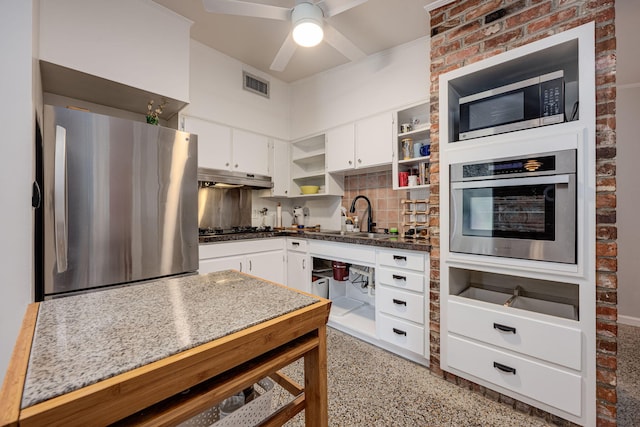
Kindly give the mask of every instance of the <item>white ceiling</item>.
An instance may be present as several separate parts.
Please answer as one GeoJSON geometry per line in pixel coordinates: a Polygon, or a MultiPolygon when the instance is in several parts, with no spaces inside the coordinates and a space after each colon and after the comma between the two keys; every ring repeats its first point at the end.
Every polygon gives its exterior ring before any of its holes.
{"type": "MultiPolygon", "coordinates": [[[[153,0],[157,3],[170,9],[194,22],[191,31],[191,38],[251,66],[286,82],[292,82],[349,62],[350,61],[324,42],[313,48],[298,47],[284,72],[278,72],[268,69],[290,30],[290,23],[282,21],[259,18],[215,14],[206,12],[201,0],[153,0]]],[[[424,6],[436,0],[369,0],[362,4],[328,19],[331,24],[365,53],[371,55],[428,35],[429,31],[429,14],[425,11],[424,6]]],[[[268,4],[283,7],[293,7],[296,0],[244,0],[256,3],[268,4]]]]}

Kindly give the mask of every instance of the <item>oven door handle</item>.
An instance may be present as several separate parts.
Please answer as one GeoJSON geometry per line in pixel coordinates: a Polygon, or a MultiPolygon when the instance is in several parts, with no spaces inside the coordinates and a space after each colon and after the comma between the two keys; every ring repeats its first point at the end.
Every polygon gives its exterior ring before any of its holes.
{"type": "Polygon", "coordinates": [[[552,175],[532,177],[501,179],[476,181],[456,182],[451,183],[451,189],[455,190],[459,189],[478,188],[508,187],[529,185],[552,184],[569,184],[573,175],[569,174],[563,174],[561,175],[552,175]]]}

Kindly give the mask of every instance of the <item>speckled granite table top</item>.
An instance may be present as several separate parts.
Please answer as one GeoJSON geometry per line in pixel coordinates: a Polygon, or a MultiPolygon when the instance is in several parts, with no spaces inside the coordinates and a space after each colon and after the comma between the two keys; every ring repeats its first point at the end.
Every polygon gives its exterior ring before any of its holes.
{"type": "Polygon", "coordinates": [[[233,271],[225,271],[164,280],[42,302],[40,305],[22,402],[24,408],[142,366],[315,303],[318,299],[233,271]]]}

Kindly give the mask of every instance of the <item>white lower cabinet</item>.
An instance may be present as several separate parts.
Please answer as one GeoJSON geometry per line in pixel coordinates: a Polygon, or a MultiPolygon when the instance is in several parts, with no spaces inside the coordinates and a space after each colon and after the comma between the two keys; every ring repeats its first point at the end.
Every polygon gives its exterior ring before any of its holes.
{"type": "Polygon", "coordinates": [[[199,245],[200,257],[199,273],[201,274],[228,269],[233,269],[278,283],[284,283],[285,277],[285,263],[284,238],[275,238],[212,243],[199,245]]]}
{"type": "Polygon", "coordinates": [[[286,240],[287,254],[287,286],[309,293],[311,292],[311,274],[310,257],[308,253],[306,239],[291,238],[287,236],[286,240]]]}
{"type": "Polygon", "coordinates": [[[425,283],[428,283],[429,272],[428,267],[428,254],[419,252],[387,249],[377,249],[376,310],[376,330],[380,339],[417,354],[428,359],[429,327],[424,325],[428,320],[428,295],[425,299],[425,283]]]}
{"type": "Polygon", "coordinates": [[[377,316],[376,321],[376,328],[381,339],[392,344],[418,354],[424,355],[424,345],[425,341],[424,326],[414,323],[402,320],[398,318],[380,312],[377,316]]]}
{"type": "Polygon", "coordinates": [[[488,307],[481,307],[479,302],[464,302],[465,298],[450,296],[447,315],[448,321],[448,331],[460,335],[553,363],[577,370],[581,369],[582,334],[578,328],[558,324],[506,312],[504,307],[498,306],[494,308],[489,304],[482,304],[488,307]]]}
{"type": "Polygon", "coordinates": [[[496,385],[567,412],[577,416],[581,415],[581,402],[582,398],[581,387],[582,380],[581,375],[505,351],[486,345],[449,334],[447,336],[448,362],[450,367],[467,373],[496,385]]]}

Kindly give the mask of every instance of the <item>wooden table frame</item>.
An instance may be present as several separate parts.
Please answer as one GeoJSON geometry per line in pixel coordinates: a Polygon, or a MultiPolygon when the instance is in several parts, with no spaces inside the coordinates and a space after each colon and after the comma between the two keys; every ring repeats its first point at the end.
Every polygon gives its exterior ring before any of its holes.
{"type": "Polygon", "coordinates": [[[113,423],[152,425],[175,425],[212,406],[224,398],[249,386],[268,375],[296,397],[266,419],[261,425],[279,426],[304,409],[306,426],[323,427],[328,426],[326,328],[331,302],[322,298],[317,303],[133,370],[23,409],[20,406],[39,303],[29,304],[0,395],[0,426],[66,426],[105,425],[113,423]],[[304,358],[304,389],[285,376],[276,371],[302,357],[304,358]],[[186,389],[192,389],[186,396],[179,393],[186,389]],[[136,415],[145,408],[144,416],[136,415]]]}

